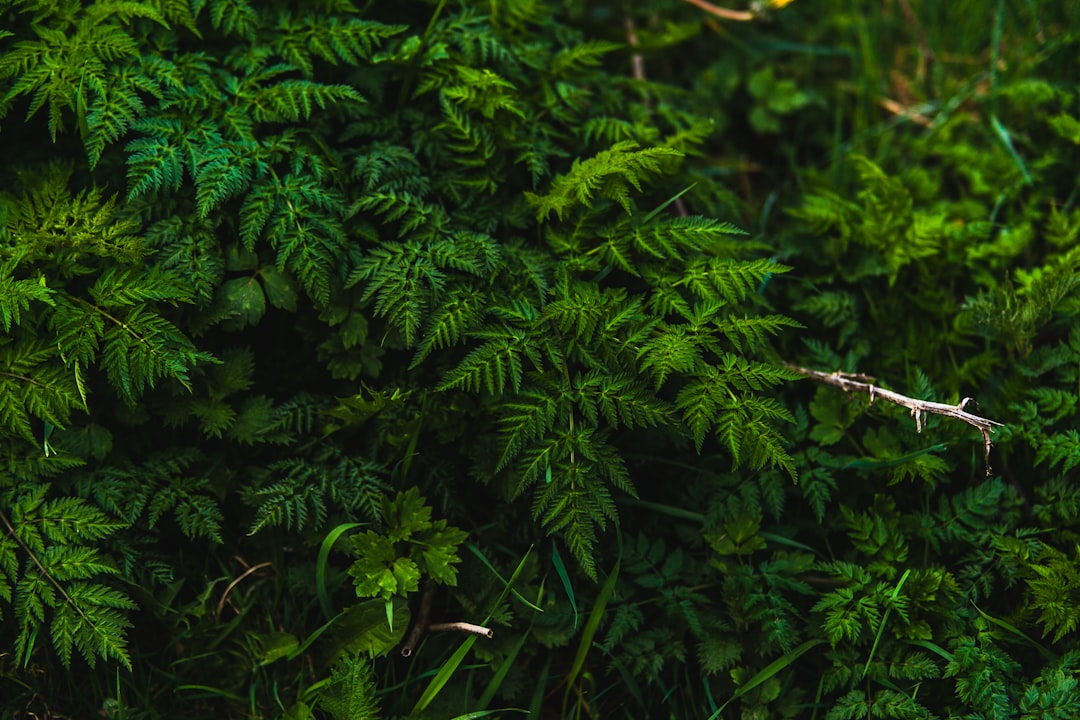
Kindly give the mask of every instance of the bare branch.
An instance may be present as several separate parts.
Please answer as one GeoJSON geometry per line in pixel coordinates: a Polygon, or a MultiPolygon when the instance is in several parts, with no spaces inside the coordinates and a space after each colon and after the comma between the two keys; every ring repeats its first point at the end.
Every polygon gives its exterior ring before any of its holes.
{"type": "Polygon", "coordinates": [[[866,375],[839,372],[826,373],[785,363],[788,368],[818,382],[836,387],[850,393],[868,393],[871,404],[877,397],[909,409],[910,413],[915,419],[918,433],[922,431],[922,415],[926,413],[942,415],[960,420],[977,428],[982,435],[984,443],[984,458],[987,476],[991,475],[989,456],[991,445],[990,435],[995,427],[1003,427],[1002,423],[966,412],[964,408],[973,398],[965,398],[956,405],[952,405],[915,399],[874,385],[873,378],[866,375]]]}

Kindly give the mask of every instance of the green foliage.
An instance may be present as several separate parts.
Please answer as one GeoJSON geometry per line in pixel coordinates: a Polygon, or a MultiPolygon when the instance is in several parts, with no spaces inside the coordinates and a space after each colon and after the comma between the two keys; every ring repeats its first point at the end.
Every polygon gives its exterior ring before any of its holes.
{"type": "Polygon", "coordinates": [[[1072,717],[1077,715],[1080,495],[1075,489],[1080,399],[1075,153],[1078,136],[1076,9],[1067,3],[758,3],[745,23],[710,16],[691,3],[402,2],[199,0],[0,1],[0,143],[8,170],[0,179],[0,631],[0,715],[18,717],[469,717],[527,707],[537,717],[1072,717]],[[797,366],[872,375],[875,387],[964,408],[996,420],[988,476],[981,433],[955,419],[923,414],[801,381],[797,366]]]}
{"type": "Polygon", "coordinates": [[[416,487],[399,494],[392,500],[384,496],[381,509],[381,518],[386,529],[385,533],[366,531],[351,537],[351,551],[357,558],[349,569],[349,574],[353,576],[358,597],[371,597],[380,596],[387,601],[395,594],[404,596],[419,589],[420,575],[425,575],[442,584],[453,586],[457,584],[457,569],[453,566],[461,561],[456,551],[466,537],[466,532],[447,525],[445,520],[431,521],[432,509],[427,505],[416,487]]]}
{"type": "Polygon", "coordinates": [[[95,545],[122,527],[92,505],[73,497],[47,499],[49,487],[46,483],[21,484],[16,488],[0,486],[0,504],[5,510],[0,516],[5,532],[0,544],[0,598],[11,605],[17,630],[13,647],[16,663],[23,668],[29,664],[42,630],[47,626],[56,652],[62,662],[70,665],[74,649],[92,666],[100,659],[114,661],[130,669],[131,663],[126,634],[132,623],[125,612],[136,608],[129,596],[108,581],[119,572],[95,545]]]}
{"type": "Polygon", "coordinates": [[[575,206],[580,204],[591,207],[595,195],[616,201],[628,214],[632,214],[630,191],[631,187],[640,192],[645,179],[651,174],[661,170],[661,159],[665,157],[680,157],[682,153],[668,148],[638,149],[634,141],[623,141],[585,161],[576,161],[568,173],[555,179],[549,193],[543,196],[525,193],[529,203],[535,206],[537,219],[543,221],[553,212],[562,220],[565,213],[575,206]]]}
{"type": "Polygon", "coordinates": [[[329,681],[318,693],[318,704],[321,709],[328,713],[336,720],[349,720],[353,718],[378,718],[378,707],[374,697],[375,685],[370,663],[358,658],[345,658],[334,667],[329,681]]]}

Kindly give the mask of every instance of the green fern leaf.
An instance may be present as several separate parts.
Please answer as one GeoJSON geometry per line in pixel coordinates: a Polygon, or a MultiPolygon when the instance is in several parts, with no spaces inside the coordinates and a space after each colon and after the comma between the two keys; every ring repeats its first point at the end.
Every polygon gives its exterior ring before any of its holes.
{"type": "Polygon", "coordinates": [[[69,423],[72,410],[81,405],[79,392],[73,375],[65,370],[57,355],[56,348],[29,341],[24,341],[13,345],[0,343],[0,431],[14,434],[35,443],[32,418],[63,428],[69,423]]]}
{"type": "Polygon", "coordinates": [[[639,352],[641,360],[641,369],[651,371],[656,389],[661,387],[671,374],[691,374],[704,362],[700,347],[702,340],[699,336],[687,327],[682,325],[664,325],[659,328],[656,336],[645,343],[639,352]]]}
{"type": "Polygon", "coordinates": [[[20,326],[22,319],[22,313],[28,311],[33,303],[41,303],[55,307],[52,290],[46,286],[44,276],[37,280],[26,279],[17,280],[12,277],[18,261],[14,259],[0,266],[0,321],[2,321],[5,333],[10,333],[13,325],[20,326]]]}
{"type": "MultiPolygon", "coordinates": [[[[245,0],[209,0],[210,10],[209,14],[212,26],[227,35],[235,35],[245,40],[254,41],[258,25],[258,15],[255,9],[245,0]]],[[[192,4],[197,15],[207,0],[197,0],[192,4]]]]}
{"type": "Polygon", "coordinates": [[[501,432],[504,439],[504,449],[496,466],[497,471],[505,468],[521,451],[529,443],[542,437],[553,428],[562,408],[559,395],[559,389],[555,387],[545,387],[541,389],[524,390],[516,399],[503,405],[505,415],[500,418],[501,432]]]}
{"type": "Polygon", "coordinates": [[[686,384],[678,393],[675,403],[676,408],[682,412],[683,419],[690,431],[695,443],[696,449],[700,452],[705,438],[711,429],[718,413],[720,399],[716,396],[724,392],[718,384],[707,379],[699,379],[686,384]]]}
{"type": "Polygon", "coordinates": [[[274,37],[274,50],[287,62],[301,69],[306,78],[314,76],[314,60],[321,59],[333,65],[341,63],[354,66],[371,57],[376,47],[384,41],[404,31],[408,27],[403,25],[386,25],[374,21],[355,18],[325,17],[317,15],[308,15],[299,20],[285,14],[279,19],[274,37]]]}
{"type": "Polygon", "coordinates": [[[802,324],[794,320],[781,315],[766,315],[738,317],[730,313],[726,318],[718,319],[713,322],[715,326],[732,344],[738,352],[760,349],[765,346],[769,337],[777,335],[785,328],[804,328],[802,324]]]}
{"type": "Polygon", "coordinates": [[[129,200],[164,189],[178,191],[183,181],[185,161],[181,146],[176,140],[182,136],[183,131],[179,121],[172,119],[154,118],[134,122],[131,128],[148,136],[129,141],[125,147],[128,154],[127,164],[128,196],[129,200]]]}
{"type": "Polygon", "coordinates": [[[454,388],[479,392],[482,388],[495,395],[503,394],[509,385],[516,394],[520,389],[523,371],[522,360],[525,338],[524,333],[506,328],[475,335],[486,338],[486,342],[471,352],[454,368],[446,374],[436,389],[443,391],[454,388]]]}
{"type": "Polygon", "coordinates": [[[362,103],[365,99],[351,87],[346,85],[326,85],[303,79],[285,79],[268,86],[261,86],[254,93],[238,95],[238,100],[248,105],[251,109],[251,116],[255,121],[268,123],[295,122],[311,118],[315,108],[324,109],[338,105],[348,108],[349,103],[362,103]]]}
{"type": "Polygon", "coordinates": [[[458,289],[450,292],[440,307],[435,310],[425,329],[424,335],[417,345],[417,349],[409,368],[415,368],[435,350],[449,348],[462,342],[467,332],[480,323],[483,298],[478,292],[467,289],[458,289]]]}
{"type": "Polygon", "coordinates": [[[525,193],[528,202],[537,208],[535,217],[542,222],[554,211],[561,221],[569,209],[577,205],[591,206],[596,195],[616,201],[630,215],[629,188],[642,191],[642,182],[651,175],[661,172],[663,161],[668,158],[682,157],[682,153],[668,148],[655,148],[638,150],[638,145],[631,141],[623,141],[587,160],[575,160],[570,172],[555,179],[548,195],[541,196],[531,193],[525,193]]]}

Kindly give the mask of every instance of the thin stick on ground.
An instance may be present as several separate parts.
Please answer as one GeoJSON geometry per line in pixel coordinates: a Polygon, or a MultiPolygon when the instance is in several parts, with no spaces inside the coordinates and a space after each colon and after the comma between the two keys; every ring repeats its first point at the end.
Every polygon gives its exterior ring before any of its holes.
{"type": "Polygon", "coordinates": [[[751,21],[757,19],[757,14],[751,11],[740,11],[718,6],[703,0],[686,0],[686,1],[711,14],[722,19],[742,22],[751,21]]]}
{"type": "Polygon", "coordinates": [[[922,427],[922,414],[927,413],[941,415],[958,419],[977,428],[982,435],[984,444],[984,458],[987,476],[991,475],[989,456],[992,445],[990,435],[994,428],[1004,426],[1002,423],[966,412],[964,408],[973,399],[968,397],[953,405],[916,399],[873,385],[874,378],[863,374],[844,373],[839,371],[827,373],[789,364],[784,364],[790,369],[818,382],[836,387],[850,393],[868,393],[871,404],[877,397],[909,409],[911,415],[915,418],[917,431],[921,433],[922,427]]]}
{"type": "Polygon", "coordinates": [[[446,631],[455,631],[468,633],[489,638],[493,638],[494,634],[493,630],[487,627],[465,622],[450,622],[448,623],[433,623],[428,626],[429,632],[446,631]]]}
{"type": "Polygon", "coordinates": [[[429,582],[425,586],[421,596],[420,606],[416,622],[405,643],[401,650],[402,657],[411,657],[423,636],[428,632],[451,631],[464,632],[490,638],[495,634],[492,629],[482,626],[465,622],[430,623],[429,618],[435,584],[429,582]]]}

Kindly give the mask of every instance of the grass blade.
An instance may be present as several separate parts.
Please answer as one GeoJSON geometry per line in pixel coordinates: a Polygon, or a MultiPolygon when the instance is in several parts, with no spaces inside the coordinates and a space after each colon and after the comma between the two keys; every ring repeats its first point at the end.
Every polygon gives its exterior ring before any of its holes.
{"type": "MultiPolygon", "coordinates": [[[[480,550],[480,549],[470,542],[465,542],[465,547],[478,557],[484,566],[503,583],[504,586],[510,587],[510,582],[504,579],[498,571],[480,550]]],[[[531,609],[537,612],[543,612],[542,608],[527,599],[518,591],[511,587],[510,591],[520,601],[531,609]]]]}
{"type": "Polygon", "coordinates": [[[579,613],[571,581],[558,549],[557,545],[553,540],[552,545],[553,552],[552,561],[572,607],[574,615],[574,619],[573,630],[576,631],[579,621],[579,613]]]}
{"type": "MultiPolygon", "coordinates": [[[[417,702],[412,711],[413,716],[425,710],[447,683],[453,674],[460,666],[468,652],[476,641],[478,636],[470,635],[462,643],[446,662],[442,665],[417,702]]],[[[514,583],[521,574],[532,551],[531,546],[522,558],[508,582],[506,582],[500,594],[493,604],[491,610],[481,623],[486,624],[497,610],[511,590],[514,583]]]]}
{"type": "Polygon", "coordinates": [[[567,716],[565,710],[574,684],[581,671],[609,601],[613,594],[616,582],[618,578],[621,565],[622,546],[620,534],[619,539],[619,554],[615,564],[608,576],[594,604],[587,621],[573,662],[570,670],[563,681],[566,685],[563,702],[563,717],[567,716]]]}
{"type": "Polygon", "coordinates": [[[695,182],[680,191],[647,214],[646,216],[637,223],[639,226],[647,224],[669,206],[695,187],[697,183],[695,182]]]}
{"type": "Polygon", "coordinates": [[[529,713],[531,718],[540,718],[542,715],[542,710],[546,687],[554,654],[548,654],[547,658],[537,682],[536,687],[530,705],[529,713]]]}
{"type": "MultiPolygon", "coordinates": [[[[883,633],[886,624],[891,612],[891,604],[885,611],[880,622],[867,660],[862,672],[862,677],[865,678],[883,633]]],[[[911,569],[909,567],[903,574],[897,585],[891,594],[891,600],[895,601],[899,595],[900,591],[911,573],[911,569]]]]}
{"type": "Polygon", "coordinates": [[[412,711],[412,715],[417,715],[426,709],[447,683],[458,668],[477,639],[477,635],[469,635],[446,662],[442,665],[417,702],[412,711]]]}
{"type": "Polygon", "coordinates": [[[973,603],[973,606],[982,617],[989,622],[1008,632],[1021,640],[1021,641],[1039,651],[1046,659],[1052,662],[1056,662],[1060,659],[1051,651],[1022,631],[1018,628],[1008,622],[992,616],[986,613],[973,603]]]}
{"type": "Polygon", "coordinates": [[[1016,149],[1012,141],[1011,135],[999,120],[996,114],[990,114],[990,124],[1007,151],[1014,163],[1020,171],[1026,184],[1030,186],[1034,184],[1033,180],[1022,158],[1016,149]]]}
{"type": "Polygon", "coordinates": [[[618,502],[621,504],[644,508],[662,514],[672,517],[696,523],[704,523],[704,514],[665,504],[646,501],[630,498],[620,498],[618,502]]]}
{"type": "Polygon", "coordinates": [[[331,608],[326,583],[326,571],[329,554],[333,546],[343,533],[360,526],[363,523],[342,523],[331,530],[323,540],[317,558],[315,574],[316,578],[316,592],[319,603],[325,617],[329,620],[334,617],[331,608]]]}
{"type": "Polygon", "coordinates": [[[532,552],[534,546],[530,546],[509,579],[504,585],[503,589],[498,597],[493,604],[491,609],[482,624],[486,624],[504,600],[507,594],[512,591],[514,583],[520,575],[524,568],[528,559],[532,552]]]}
{"type": "Polygon", "coordinates": [[[805,642],[795,648],[789,653],[769,664],[743,685],[739,687],[727,701],[710,716],[708,720],[716,720],[729,704],[770,679],[811,649],[826,642],[822,639],[813,639],[805,642]]]}
{"type": "Polygon", "coordinates": [[[531,632],[532,628],[531,625],[511,650],[497,670],[481,696],[477,704],[480,708],[485,709],[494,697],[519,653],[524,646],[531,632]]]}

